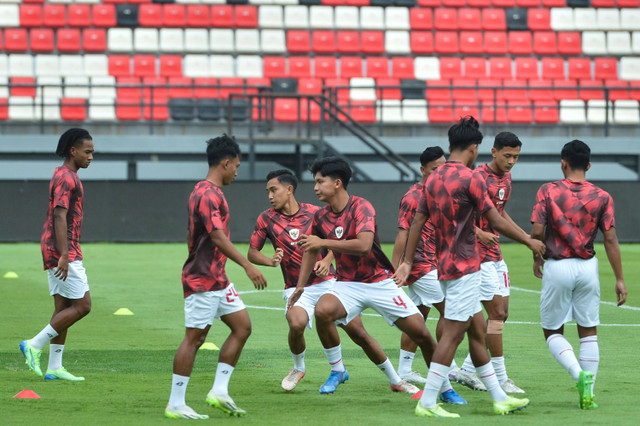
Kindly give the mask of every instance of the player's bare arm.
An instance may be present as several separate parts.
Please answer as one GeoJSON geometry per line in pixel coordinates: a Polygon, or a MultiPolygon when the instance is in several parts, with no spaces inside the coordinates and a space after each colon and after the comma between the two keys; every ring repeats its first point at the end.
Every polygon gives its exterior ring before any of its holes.
{"type": "Polygon", "coordinates": [[[484,217],[488,220],[492,227],[502,234],[529,247],[533,253],[542,256],[545,251],[545,244],[541,241],[527,236],[514,227],[506,220],[501,216],[495,208],[491,208],[483,213],[484,217]]]}
{"type": "Polygon", "coordinates": [[[261,272],[255,267],[237,250],[233,244],[225,234],[223,230],[215,230],[210,233],[210,237],[212,241],[220,250],[223,254],[236,263],[244,268],[247,275],[257,289],[262,289],[266,288],[267,284],[266,280],[261,272]]]}
{"type": "Polygon", "coordinates": [[[417,212],[412,222],[407,239],[403,262],[400,265],[392,276],[392,279],[400,286],[406,285],[406,281],[410,274],[415,254],[423,228],[428,218],[428,216],[421,212],[417,212]]]}
{"type": "Polygon", "coordinates": [[[279,266],[283,258],[284,252],[281,248],[277,248],[274,253],[273,257],[269,257],[263,254],[258,250],[254,248],[250,247],[247,254],[247,257],[250,262],[257,265],[275,267],[279,266]]]}
{"type": "Polygon", "coordinates": [[[493,233],[484,231],[478,227],[475,227],[476,236],[480,242],[489,247],[493,247],[499,243],[499,236],[493,233]]]}
{"type": "Polygon", "coordinates": [[[304,291],[305,286],[308,281],[320,249],[312,249],[314,248],[305,250],[302,257],[300,271],[296,288],[289,298],[287,305],[287,309],[293,307],[304,291]]]}
{"type": "Polygon", "coordinates": [[[620,306],[625,303],[627,296],[627,290],[624,282],[621,259],[619,244],[616,232],[613,226],[606,231],[604,231],[604,246],[610,264],[614,273],[615,279],[616,279],[615,290],[617,298],[617,306],[620,306]]]}
{"type": "MultiPolygon", "coordinates": [[[[538,278],[542,278],[543,274],[542,269],[545,262],[541,255],[537,255],[534,253],[533,257],[534,261],[533,266],[533,271],[534,275],[538,278]]],[[[534,223],[531,233],[531,237],[538,240],[543,241],[544,235],[544,224],[534,223]]]]}
{"type": "Polygon", "coordinates": [[[395,269],[397,269],[399,265],[406,248],[407,240],[410,231],[398,227],[397,234],[395,241],[393,249],[391,262],[395,269]]]}
{"type": "Polygon", "coordinates": [[[299,246],[306,250],[311,249],[320,249],[324,248],[333,251],[347,254],[363,256],[368,254],[373,246],[374,232],[364,231],[357,234],[355,239],[341,240],[323,239],[313,235],[302,235],[299,240],[299,246]]]}
{"type": "Polygon", "coordinates": [[[314,264],[313,271],[317,277],[326,277],[330,272],[330,268],[334,258],[333,252],[329,250],[327,255],[322,259],[318,261],[314,264]]]}
{"type": "Polygon", "coordinates": [[[56,236],[56,247],[60,255],[57,267],[54,276],[66,282],[68,274],[69,255],[67,235],[67,217],[68,209],[61,207],[55,207],[53,212],[54,228],[56,236]]]}

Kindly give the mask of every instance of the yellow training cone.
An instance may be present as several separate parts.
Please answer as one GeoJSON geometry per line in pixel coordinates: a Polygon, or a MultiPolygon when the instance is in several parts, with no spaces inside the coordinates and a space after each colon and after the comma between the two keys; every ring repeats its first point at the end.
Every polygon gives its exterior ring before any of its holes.
{"type": "Polygon", "coordinates": [[[125,316],[129,316],[134,315],[132,311],[127,308],[119,308],[119,309],[115,311],[113,315],[125,316]]]}
{"type": "Polygon", "coordinates": [[[200,348],[200,349],[207,350],[219,350],[219,348],[214,344],[210,342],[205,342],[200,348]]]}
{"type": "Polygon", "coordinates": [[[3,276],[3,278],[8,279],[16,279],[18,278],[18,274],[17,273],[12,271],[7,271],[3,276]]]}

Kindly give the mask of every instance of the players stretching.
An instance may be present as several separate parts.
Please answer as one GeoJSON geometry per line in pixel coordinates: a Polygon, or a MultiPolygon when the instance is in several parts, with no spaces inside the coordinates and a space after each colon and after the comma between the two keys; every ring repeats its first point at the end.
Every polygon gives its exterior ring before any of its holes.
{"type": "Polygon", "coordinates": [[[235,405],[228,392],[229,380],[243,348],[251,332],[251,323],[244,304],[226,274],[225,267],[227,257],[242,266],[256,288],[264,288],[267,283],[262,273],[240,254],[229,239],[229,209],[221,188],[236,179],[240,150],[235,140],[225,135],[207,141],[207,155],[209,170],[205,180],[198,182],[190,196],[188,205],[189,219],[187,235],[189,254],[182,271],[182,281],[185,300],[185,336],[174,358],[172,384],[170,398],[164,414],[169,418],[206,419],[208,415],[201,415],[185,404],[185,396],[197,351],[204,342],[214,320],[218,318],[230,328],[231,332],[221,348],[213,387],[206,397],[207,403],[233,416],[241,416],[247,413],[235,405]]]}
{"type": "Polygon", "coordinates": [[[433,356],[423,394],[415,409],[415,415],[429,417],[459,417],[459,414],[449,413],[436,404],[438,392],[448,374],[457,347],[466,333],[469,341],[469,350],[480,377],[494,400],[494,413],[505,414],[527,407],[529,399],[518,399],[507,396],[500,386],[490,361],[485,344],[485,323],[479,299],[480,273],[480,255],[477,247],[475,231],[475,216],[479,212],[485,216],[493,228],[514,239],[527,245],[536,253],[543,253],[543,244],[526,236],[501,217],[489,199],[484,181],[478,178],[469,168],[476,160],[483,135],[478,129],[478,123],[473,117],[467,116],[449,129],[450,155],[449,160],[433,172],[425,183],[422,200],[410,229],[404,261],[393,276],[399,284],[404,284],[409,274],[423,227],[427,219],[431,219],[435,228],[436,249],[438,256],[438,274],[446,299],[443,333],[433,356]]]}
{"type": "Polygon", "coordinates": [[[44,267],[48,275],[50,294],[54,299],[54,312],[49,324],[32,339],[21,342],[19,346],[30,369],[39,376],[43,376],[40,365],[40,358],[43,347],[50,341],[49,363],[44,378],[50,380],[84,381],[84,377],[77,377],[69,373],[62,365],[62,358],[68,330],[71,326],[89,313],[91,309],[91,298],[80,245],[81,227],[83,219],[83,210],[84,190],[77,173],[80,168],[87,168],[93,159],[94,146],[91,135],[85,129],[73,128],[66,131],[59,139],[56,154],[64,159],[63,165],[56,168],[49,186],[49,206],[41,240],[41,245],[44,267]]]}
{"type": "MultiPolygon", "coordinates": [[[[421,347],[426,362],[430,357],[436,343],[429,333],[416,306],[390,278],[392,269],[391,263],[382,251],[378,237],[374,209],[368,201],[360,197],[348,195],[347,189],[352,173],[348,163],[337,157],[327,157],[316,161],[311,168],[315,182],[314,190],[320,201],[325,201],[327,205],[315,213],[309,234],[301,235],[299,245],[306,250],[303,256],[298,283],[287,304],[291,308],[305,292],[305,287],[319,252],[324,249],[334,251],[337,273],[337,283],[318,300],[315,313],[317,330],[331,369],[330,377],[320,389],[320,393],[331,393],[349,377],[342,360],[340,340],[334,321],[346,325],[359,316],[365,308],[370,307],[379,312],[390,325],[394,324],[407,333],[421,347]]],[[[401,381],[387,357],[377,362],[369,356],[380,369],[386,373],[391,383],[401,381]]]]}
{"type": "Polygon", "coordinates": [[[618,307],[626,302],[627,292],[624,282],[619,245],[615,229],[614,204],[610,194],[586,181],[586,173],[590,167],[590,149],[583,141],[575,140],[564,145],[561,154],[561,166],[565,179],[542,185],[537,194],[531,220],[533,224],[532,237],[543,240],[547,248],[543,257],[534,256],[534,274],[542,280],[540,307],[541,323],[549,350],[561,366],[566,369],[576,382],[579,393],[579,406],[583,409],[597,408],[592,392],[599,365],[599,348],[597,338],[597,327],[599,319],[600,290],[598,264],[593,245],[598,229],[603,232],[605,250],[616,279],[615,288],[618,307]],[[579,361],[575,356],[572,346],[564,337],[564,324],[572,319],[576,320],[580,344],[579,361]]]}
{"type": "MultiPolygon", "coordinates": [[[[508,316],[510,281],[508,269],[502,255],[498,240],[499,235],[482,215],[478,215],[476,228],[481,258],[481,276],[480,297],[488,316],[486,341],[491,357],[491,362],[503,390],[508,393],[525,393],[507,375],[503,351],[503,328],[508,316]]],[[[474,171],[486,184],[489,197],[500,214],[517,229],[526,234],[509,216],[505,209],[511,193],[511,170],[518,160],[522,144],[518,137],[510,132],[500,132],[495,138],[491,152],[493,159],[490,163],[479,166],[474,171]]],[[[470,355],[467,355],[462,368],[451,370],[450,378],[473,389],[487,390],[475,374],[475,370],[470,355]]]]}

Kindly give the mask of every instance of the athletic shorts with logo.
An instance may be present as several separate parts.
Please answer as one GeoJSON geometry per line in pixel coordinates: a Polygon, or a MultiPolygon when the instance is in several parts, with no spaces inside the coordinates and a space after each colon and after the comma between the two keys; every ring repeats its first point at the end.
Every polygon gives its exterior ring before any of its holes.
{"type": "Polygon", "coordinates": [[[222,290],[193,293],[184,299],[185,323],[186,328],[192,328],[203,329],[212,324],[214,320],[226,315],[240,311],[246,308],[242,300],[238,294],[232,282],[229,286],[222,290]]]}
{"type": "MultiPolygon", "coordinates": [[[[323,282],[305,287],[302,296],[298,299],[294,305],[294,307],[300,307],[306,311],[308,318],[307,328],[311,330],[312,329],[315,306],[322,295],[332,288],[336,281],[336,280],[332,278],[323,282]]],[[[283,291],[283,297],[286,306],[291,295],[295,290],[294,286],[283,291]]],[[[285,317],[287,312],[287,308],[285,308],[285,317]]]]}

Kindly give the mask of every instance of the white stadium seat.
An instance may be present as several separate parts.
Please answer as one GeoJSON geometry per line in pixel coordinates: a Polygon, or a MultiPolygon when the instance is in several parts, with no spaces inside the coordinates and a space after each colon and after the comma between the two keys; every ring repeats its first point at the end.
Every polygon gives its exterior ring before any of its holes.
{"type": "MultiPolygon", "coordinates": [[[[587,102],[587,122],[591,124],[604,124],[606,121],[606,115],[605,100],[598,100],[592,99],[587,102]]],[[[613,105],[610,100],[608,103],[608,122],[613,124],[613,105]]]]}
{"type": "Polygon", "coordinates": [[[60,76],[60,72],[59,55],[35,55],[35,74],[37,77],[46,76],[60,76]]]}
{"type": "Polygon", "coordinates": [[[296,28],[305,29],[309,28],[309,20],[308,13],[309,9],[305,6],[297,5],[293,5],[291,6],[286,6],[284,9],[284,26],[287,28],[296,28]]]}
{"type": "Polygon", "coordinates": [[[209,57],[207,55],[193,54],[188,54],[184,56],[183,63],[183,73],[185,77],[195,78],[196,77],[209,77],[212,75],[211,73],[209,57]]]}
{"type": "Polygon", "coordinates": [[[560,100],[559,119],[561,123],[572,124],[582,124],[586,123],[585,104],[584,100],[565,100],[560,100]]]}
{"type": "Polygon", "coordinates": [[[566,31],[575,29],[574,18],[574,12],[572,8],[551,8],[550,15],[550,22],[551,28],[555,31],[566,31]]]}
{"type": "Polygon", "coordinates": [[[377,120],[386,123],[384,124],[403,123],[402,108],[402,102],[399,100],[383,100],[377,101],[376,116],[377,120]]]}
{"type": "Polygon", "coordinates": [[[278,5],[266,5],[258,7],[258,23],[260,28],[283,28],[283,8],[278,5]]]}
{"type": "Polygon", "coordinates": [[[640,112],[639,108],[638,101],[634,100],[617,100],[614,104],[614,122],[617,124],[630,124],[635,125],[640,124],[640,112]]]}
{"type": "Polygon", "coordinates": [[[386,7],[385,10],[385,28],[388,30],[410,30],[409,17],[409,9],[405,7],[386,7]]]}
{"type": "Polygon", "coordinates": [[[215,53],[222,52],[233,52],[235,47],[234,40],[234,34],[232,29],[211,29],[209,32],[209,41],[210,51],[215,53]]]}
{"type": "Polygon", "coordinates": [[[260,51],[260,42],[259,31],[256,29],[235,29],[235,50],[239,53],[255,53],[260,51]]]}
{"type": "Polygon", "coordinates": [[[199,29],[190,28],[184,30],[184,46],[186,51],[188,52],[205,53],[209,52],[209,30],[197,28],[199,29]]]}
{"type": "Polygon", "coordinates": [[[234,65],[234,59],[229,55],[211,55],[209,58],[209,68],[211,71],[211,76],[216,77],[235,77],[234,65]]]}
{"type": "Polygon", "coordinates": [[[354,6],[340,6],[335,8],[335,25],[336,29],[340,30],[359,29],[359,8],[354,6]]]}
{"type": "Polygon", "coordinates": [[[640,80],[640,57],[621,57],[619,64],[619,73],[620,79],[627,80],[640,80]]]}
{"type": "Polygon", "coordinates": [[[602,30],[620,30],[620,14],[619,9],[613,8],[597,8],[597,14],[598,28],[602,30]]]}
{"type": "Polygon", "coordinates": [[[402,114],[403,122],[408,123],[427,123],[429,122],[428,118],[427,101],[422,99],[406,99],[402,101],[402,114]]]}
{"type": "Polygon", "coordinates": [[[131,29],[127,28],[109,28],[107,34],[107,44],[109,52],[123,52],[130,53],[133,49],[133,33],[131,29]]]}
{"type": "Polygon", "coordinates": [[[158,30],[154,28],[136,28],[134,31],[134,48],[136,52],[157,52],[159,49],[159,37],[158,30]]]}
{"type": "Polygon", "coordinates": [[[597,30],[598,28],[597,16],[596,9],[592,8],[576,8],[574,10],[575,30],[597,30]]]}
{"type": "Polygon", "coordinates": [[[184,36],[184,32],[182,29],[172,28],[162,28],[159,33],[160,43],[160,50],[163,52],[183,52],[185,49],[184,36]]]}
{"type": "Polygon", "coordinates": [[[311,6],[310,8],[309,19],[310,27],[316,29],[334,29],[334,23],[333,8],[326,6],[311,6]]]}
{"type": "Polygon", "coordinates": [[[606,55],[607,53],[606,37],[604,32],[600,31],[586,31],[582,33],[582,50],[584,54],[591,55],[606,55]]]}
{"type": "Polygon", "coordinates": [[[259,78],[263,77],[263,65],[262,58],[257,55],[239,55],[236,60],[237,72],[237,77],[248,78],[259,78]]]}
{"type": "Polygon", "coordinates": [[[622,30],[628,30],[635,31],[640,30],[640,8],[633,9],[631,8],[624,8],[620,10],[620,25],[622,30]]]}
{"type": "Polygon", "coordinates": [[[64,83],[65,84],[64,91],[64,98],[81,98],[88,99],[90,96],[89,84],[90,82],[89,77],[83,76],[74,76],[70,77],[66,77],[64,83]]]}
{"type": "Polygon", "coordinates": [[[84,55],[84,75],[92,77],[97,76],[108,76],[108,59],[106,55],[100,54],[93,54],[91,55],[84,55]]]}
{"type": "Polygon", "coordinates": [[[261,40],[261,51],[264,53],[283,53],[286,51],[285,32],[282,30],[262,30],[260,36],[261,40]]]}
{"type": "Polygon", "coordinates": [[[350,99],[358,101],[374,101],[377,99],[376,95],[375,84],[375,80],[372,78],[351,78],[349,86],[350,86],[350,99]]]}
{"type": "Polygon", "coordinates": [[[29,77],[34,76],[34,64],[33,57],[28,54],[12,54],[8,56],[8,76],[18,76],[29,77]]]}
{"type": "Polygon", "coordinates": [[[607,50],[610,55],[627,55],[632,53],[631,44],[631,40],[630,33],[626,31],[609,31],[607,34],[607,50]]]}
{"type": "Polygon", "coordinates": [[[382,7],[374,7],[366,6],[360,8],[360,25],[361,29],[366,30],[381,30],[385,28],[384,23],[384,11],[382,7]]]}
{"type": "Polygon", "coordinates": [[[411,54],[409,31],[392,31],[390,30],[385,32],[385,49],[387,53],[392,54],[411,54]]]}
{"type": "Polygon", "coordinates": [[[91,78],[90,98],[95,98],[106,99],[111,98],[116,99],[116,90],[115,86],[116,82],[115,77],[111,76],[97,76],[91,78]]]}

